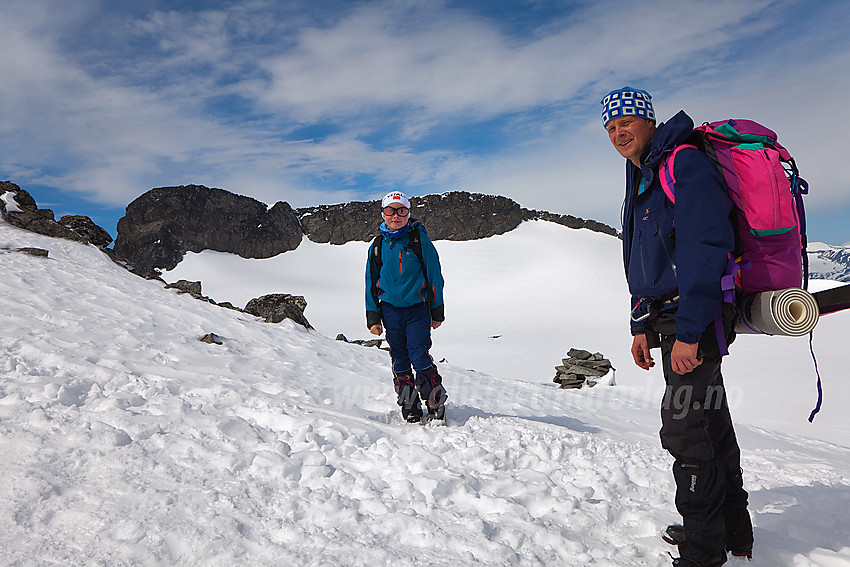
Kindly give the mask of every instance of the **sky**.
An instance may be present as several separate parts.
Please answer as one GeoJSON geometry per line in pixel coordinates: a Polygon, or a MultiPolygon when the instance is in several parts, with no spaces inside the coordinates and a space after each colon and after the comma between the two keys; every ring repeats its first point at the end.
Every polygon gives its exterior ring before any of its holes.
{"type": "MultiPolygon", "coordinates": [[[[659,406],[665,390],[660,365],[646,373],[631,362],[624,281],[604,276],[618,269],[618,241],[608,235],[535,220],[499,237],[438,244],[446,282],[447,321],[435,331],[432,351],[449,394],[447,426],[406,424],[395,402],[388,352],[333,340],[341,328],[352,338],[369,337],[363,318],[362,272],[366,242],[337,245],[307,243],[269,260],[248,260],[209,251],[187,257],[177,268],[207,274],[240,268],[244,279],[204,277],[204,292],[222,300],[262,283],[293,291],[306,282],[310,331],[288,320],[277,325],[202,301],[129,273],[95,247],[24,231],[0,220],[0,281],[4,282],[0,366],[0,541],[4,565],[123,565],[208,567],[339,566],[670,567],[673,549],[658,537],[676,519],[671,457],[659,446],[659,406]],[[603,353],[616,368],[592,388],[559,389],[551,379],[570,346],[603,353]],[[15,252],[18,247],[47,249],[47,258],[15,252]],[[492,306],[510,295],[511,318],[492,306]],[[197,339],[214,332],[222,344],[207,344],[197,339]],[[507,258],[517,268],[507,275],[500,262],[507,258]],[[589,266],[587,278],[577,274],[576,265],[589,266]],[[514,293],[525,273],[524,293],[514,293]],[[358,330],[347,328],[352,313],[358,330]]],[[[847,412],[850,310],[821,317],[813,335],[824,391],[824,406],[812,424],[806,421],[816,399],[815,374],[807,337],[738,336],[722,366],[739,445],[755,538],[752,562],[729,560],[728,567],[847,567],[850,563],[850,416],[847,412]]],[[[691,407],[686,395],[671,402],[679,414],[691,407]]]]}
{"type": "Polygon", "coordinates": [[[85,213],[115,236],[115,224],[132,200],[154,187],[196,184],[222,188],[272,204],[281,200],[297,207],[379,198],[392,189],[415,196],[457,190],[508,196],[526,207],[597,220],[619,228],[624,166],[602,130],[600,98],[625,84],[650,91],[661,121],[684,108],[698,123],[734,117],[755,119],[774,128],[811,185],[807,203],[809,240],[840,244],[850,242],[850,192],[839,145],[830,141],[830,134],[848,127],[847,113],[836,112],[850,89],[850,3],[788,0],[718,1],[661,0],[651,5],[624,1],[306,0],[252,0],[216,1],[0,0],[5,42],[0,65],[0,179],[15,182],[58,215],[85,213]]]}

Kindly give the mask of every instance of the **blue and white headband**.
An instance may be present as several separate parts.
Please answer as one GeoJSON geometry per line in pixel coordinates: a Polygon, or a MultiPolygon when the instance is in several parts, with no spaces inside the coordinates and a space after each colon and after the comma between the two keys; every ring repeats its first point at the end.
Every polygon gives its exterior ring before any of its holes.
{"type": "Polygon", "coordinates": [[[602,122],[604,127],[612,119],[622,116],[637,116],[656,122],[655,114],[651,101],[651,95],[645,91],[627,86],[620,89],[614,90],[610,92],[602,99],[601,104],[603,105],[602,122]]]}

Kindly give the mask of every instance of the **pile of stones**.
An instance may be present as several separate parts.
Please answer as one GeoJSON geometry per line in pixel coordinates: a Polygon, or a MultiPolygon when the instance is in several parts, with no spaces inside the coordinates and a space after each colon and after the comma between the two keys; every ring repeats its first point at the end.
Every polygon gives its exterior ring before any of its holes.
{"type": "Polygon", "coordinates": [[[591,353],[585,350],[571,348],[567,354],[567,358],[561,360],[563,364],[555,367],[556,375],[553,381],[560,384],[560,388],[581,388],[586,382],[589,387],[595,386],[602,377],[615,370],[610,361],[600,353],[591,353]]]}

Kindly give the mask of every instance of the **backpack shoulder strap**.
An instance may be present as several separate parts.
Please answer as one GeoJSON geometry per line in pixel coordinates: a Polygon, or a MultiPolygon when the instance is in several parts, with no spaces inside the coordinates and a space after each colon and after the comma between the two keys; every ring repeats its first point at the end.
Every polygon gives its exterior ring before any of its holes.
{"type": "Polygon", "coordinates": [[[428,276],[425,262],[422,250],[421,235],[419,228],[415,226],[410,228],[409,239],[410,246],[420,263],[428,291],[429,301],[432,299],[431,294],[431,284],[428,276]]]}
{"type": "Polygon", "coordinates": [[[376,266],[379,272],[382,264],[381,250],[382,248],[382,240],[383,242],[382,234],[379,233],[373,240],[370,250],[370,265],[376,266]]]}
{"type": "Polygon", "coordinates": [[[410,231],[410,240],[409,240],[411,248],[420,262],[426,282],[428,282],[427,272],[422,250],[421,238],[421,234],[418,227],[412,227],[410,231]]]}
{"type": "Polygon", "coordinates": [[[663,190],[671,202],[675,204],[675,184],[674,169],[675,159],[679,151],[686,149],[700,149],[695,145],[686,143],[677,146],[667,155],[662,160],[659,170],[659,177],[663,190]]]}
{"type": "Polygon", "coordinates": [[[371,278],[370,292],[375,301],[375,305],[379,305],[377,283],[380,278],[380,274],[382,263],[382,246],[383,236],[379,233],[375,238],[370,246],[369,259],[369,266],[371,278]]]}

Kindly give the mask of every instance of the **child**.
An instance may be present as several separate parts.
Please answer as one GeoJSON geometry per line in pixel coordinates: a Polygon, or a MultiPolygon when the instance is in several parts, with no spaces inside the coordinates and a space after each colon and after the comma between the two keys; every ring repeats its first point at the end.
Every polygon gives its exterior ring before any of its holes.
{"type": "Polygon", "coordinates": [[[425,229],[419,222],[409,220],[410,204],[408,197],[400,192],[391,192],[384,197],[381,204],[383,221],[379,234],[370,247],[366,270],[366,310],[367,326],[372,334],[380,335],[385,327],[391,355],[395,389],[404,419],[411,423],[421,422],[423,413],[419,398],[426,404],[429,419],[444,420],[447,395],[440,376],[429,352],[431,345],[430,331],[440,326],[444,319],[443,282],[438,254],[425,229]]]}

